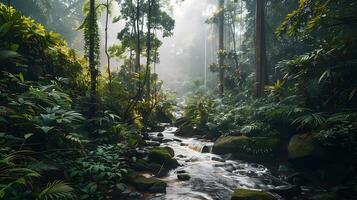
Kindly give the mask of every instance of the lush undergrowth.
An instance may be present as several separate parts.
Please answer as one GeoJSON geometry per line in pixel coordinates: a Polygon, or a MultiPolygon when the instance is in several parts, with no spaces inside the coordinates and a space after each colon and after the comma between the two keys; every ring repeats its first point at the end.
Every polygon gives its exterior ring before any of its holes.
{"type": "Polygon", "coordinates": [[[134,96],[133,92],[126,83],[130,82],[132,75],[124,71],[113,74],[112,90],[116,92],[110,92],[105,77],[99,79],[98,96],[93,106],[89,93],[89,78],[86,59],[76,55],[75,50],[69,49],[64,40],[60,39],[58,34],[46,31],[43,26],[24,16],[12,8],[0,4],[0,122],[0,180],[0,199],[97,199],[121,198],[127,187],[123,180],[128,168],[128,164],[131,160],[131,150],[140,144],[141,140],[140,134],[144,127],[154,126],[160,120],[171,120],[168,114],[172,104],[165,101],[165,95],[158,91],[155,99],[148,102],[139,102],[130,109],[125,109],[131,102],[130,96],[134,96]]]}

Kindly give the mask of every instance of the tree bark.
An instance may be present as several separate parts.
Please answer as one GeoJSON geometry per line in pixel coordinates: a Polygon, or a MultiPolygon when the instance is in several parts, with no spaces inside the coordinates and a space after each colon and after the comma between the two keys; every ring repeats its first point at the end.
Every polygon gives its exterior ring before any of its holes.
{"type": "Polygon", "coordinates": [[[140,71],[140,56],[141,48],[140,27],[140,0],[137,0],[136,11],[136,59],[135,70],[138,74],[140,71]]]}
{"type": "Polygon", "coordinates": [[[231,31],[233,43],[233,51],[234,55],[233,56],[235,57],[233,57],[235,64],[235,68],[238,69],[238,60],[236,48],[236,39],[235,30],[236,28],[234,18],[235,15],[231,14],[231,31]]]}
{"type": "Polygon", "coordinates": [[[255,41],[256,73],[256,86],[255,93],[256,97],[260,97],[264,96],[264,89],[266,81],[266,74],[265,63],[264,63],[266,55],[265,49],[264,34],[264,0],[256,0],[256,21],[255,30],[256,28],[255,35],[255,41]]]}
{"type": "Polygon", "coordinates": [[[218,57],[219,61],[218,60],[219,68],[219,94],[222,98],[224,94],[224,55],[223,57],[224,49],[224,0],[219,0],[219,53],[218,57]]]}
{"type": "Polygon", "coordinates": [[[107,0],[106,3],[106,14],[105,31],[105,53],[107,57],[107,69],[109,80],[109,90],[111,94],[112,92],[112,81],[110,65],[110,56],[108,50],[108,31],[109,15],[109,0],[107,0]]]}
{"type": "Polygon", "coordinates": [[[88,51],[89,67],[91,79],[91,84],[90,88],[91,94],[92,103],[95,103],[96,93],[97,71],[96,67],[95,52],[95,22],[96,24],[95,17],[95,0],[90,0],[89,20],[89,25],[88,29],[89,35],[89,47],[88,51]]]}
{"type": "Polygon", "coordinates": [[[148,0],[148,7],[147,24],[147,39],[146,43],[147,49],[147,53],[146,70],[146,80],[147,92],[146,96],[147,100],[150,100],[150,95],[151,91],[150,87],[151,87],[150,81],[151,77],[150,67],[151,59],[151,16],[152,4],[151,0],[148,0]]]}

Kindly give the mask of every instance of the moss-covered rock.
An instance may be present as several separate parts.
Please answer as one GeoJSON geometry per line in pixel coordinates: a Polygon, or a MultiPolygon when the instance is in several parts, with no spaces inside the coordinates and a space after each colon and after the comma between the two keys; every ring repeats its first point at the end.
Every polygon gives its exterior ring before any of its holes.
{"type": "Polygon", "coordinates": [[[336,157],[331,154],[324,148],[320,145],[315,137],[315,134],[309,133],[308,134],[304,134],[294,135],[290,140],[288,146],[288,156],[289,160],[293,162],[298,165],[298,164],[311,166],[314,165],[318,165],[322,164],[322,161],[331,159],[328,157],[336,157]]]}
{"type": "Polygon", "coordinates": [[[276,198],[270,194],[266,192],[262,191],[253,190],[245,189],[236,189],[232,195],[231,200],[276,200],[276,198]]]}
{"type": "Polygon", "coordinates": [[[161,164],[149,162],[147,160],[143,159],[138,159],[137,161],[131,164],[131,168],[137,171],[150,171],[154,173],[158,173],[161,168],[161,164]]]}
{"type": "Polygon", "coordinates": [[[174,157],[175,155],[174,151],[171,147],[165,146],[167,147],[162,147],[165,148],[167,152],[172,156],[170,157],[174,157]]]}
{"type": "Polygon", "coordinates": [[[173,150],[171,148],[167,147],[159,147],[151,149],[148,156],[149,157],[149,161],[152,162],[157,163],[161,165],[165,165],[163,166],[168,169],[172,169],[178,167],[179,164],[176,159],[173,158],[174,154],[173,150]]]}
{"type": "Polygon", "coordinates": [[[177,176],[178,179],[182,181],[186,181],[190,179],[191,178],[189,174],[187,173],[178,173],[177,176]]]}
{"type": "Polygon", "coordinates": [[[301,188],[299,186],[293,185],[282,185],[284,186],[279,186],[269,190],[268,191],[279,195],[286,198],[287,199],[291,199],[300,195],[301,193],[301,188]]]}
{"type": "Polygon", "coordinates": [[[136,176],[133,181],[133,185],[140,191],[144,191],[156,193],[162,193],[166,192],[166,188],[167,186],[166,182],[163,181],[159,179],[153,177],[147,178],[143,176],[136,176]]]}
{"type": "Polygon", "coordinates": [[[279,145],[279,139],[275,138],[265,137],[258,137],[236,136],[225,136],[217,139],[214,144],[212,152],[218,154],[232,154],[235,158],[244,160],[255,161],[262,161],[267,160],[272,158],[274,154],[278,149],[279,145]]]}
{"type": "Polygon", "coordinates": [[[192,136],[199,135],[203,134],[201,133],[203,132],[193,126],[192,124],[187,122],[188,123],[183,123],[177,130],[175,134],[181,136],[187,137],[192,136]]]}
{"type": "Polygon", "coordinates": [[[321,193],[316,195],[311,198],[313,200],[338,200],[341,198],[337,197],[337,195],[335,193],[331,192],[324,192],[326,193],[321,193]]]}

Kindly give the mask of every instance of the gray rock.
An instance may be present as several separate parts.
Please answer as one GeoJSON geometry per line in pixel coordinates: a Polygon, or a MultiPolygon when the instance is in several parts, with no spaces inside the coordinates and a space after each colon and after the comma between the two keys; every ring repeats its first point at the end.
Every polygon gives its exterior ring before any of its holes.
{"type": "Polygon", "coordinates": [[[188,173],[184,170],[179,170],[175,173],[179,174],[188,173]]]}
{"type": "Polygon", "coordinates": [[[181,142],[183,141],[177,138],[172,139],[177,142],[181,142]]]}
{"type": "Polygon", "coordinates": [[[152,146],[157,147],[155,146],[160,146],[160,142],[156,141],[152,141],[148,140],[150,141],[145,141],[148,146],[152,146]]]}
{"type": "Polygon", "coordinates": [[[288,199],[292,199],[290,198],[298,196],[301,194],[301,188],[299,186],[293,185],[281,185],[283,186],[279,186],[273,189],[270,189],[269,192],[275,193],[288,199]]]}
{"type": "Polygon", "coordinates": [[[211,153],[211,149],[213,149],[209,146],[203,146],[202,150],[200,151],[203,153],[211,153]]]}
{"type": "Polygon", "coordinates": [[[156,141],[161,143],[163,139],[162,137],[151,137],[152,142],[153,141],[156,141]]]}
{"type": "Polygon", "coordinates": [[[172,142],[173,140],[168,138],[164,138],[162,141],[163,143],[172,142]]]}
{"type": "Polygon", "coordinates": [[[223,159],[218,157],[212,157],[211,160],[212,160],[220,162],[227,162],[223,159]]]}
{"type": "Polygon", "coordinates": [[[191,178],[189,174],[187,173],[179,173],[181,174],[177,174],[177,178],[182,181],[186,181],[190,179],[191,178]]]}

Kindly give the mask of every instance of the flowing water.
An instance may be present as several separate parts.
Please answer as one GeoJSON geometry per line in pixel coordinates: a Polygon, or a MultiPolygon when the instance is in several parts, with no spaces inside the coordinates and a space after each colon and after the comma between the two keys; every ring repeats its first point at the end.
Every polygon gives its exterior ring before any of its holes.
{"type": "MultiPolygon", "coordinates": [[[[163,178],[168,184],[166,194],[159,194],[145,198],[148,200],[224,200],[229,199],[234,189],[239,188],[261,189],[266,190],[282,184],[279,180],[270,175],[269,169],[261,165],[253,163],[249,163],[241,161],[225,160],[220,156],[210,153],[213,145],[212,142],[194,138],[182,138],[174,135],[176,128],[172,127],[167,129],[163,132],[164,138],[170,140],[160,146],[170,146],[175,152],[175,157],[179,162],[182,165],[176,169],[171,171],[167,176],[163,178]],[[177,171],[185,170],[192,178],[187,181],[179,181],[177,178],[177,171]]],[[[156,136],[158,133],[151,133],[152,136],[156,136]]]]}

